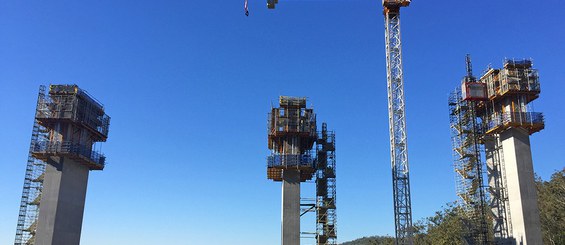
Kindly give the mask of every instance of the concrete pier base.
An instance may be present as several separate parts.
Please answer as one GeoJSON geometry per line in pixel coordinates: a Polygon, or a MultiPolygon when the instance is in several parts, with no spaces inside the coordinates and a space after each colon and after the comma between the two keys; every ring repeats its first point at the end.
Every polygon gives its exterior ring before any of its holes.
{"type": "Polygon", "coordinates": [[[528,132],[522,129],[510,128],[500,134],[503,150],[503,160],[505,165],[511,224],[511,235],[515,240],[517,244],[530,245],[542,244],[541,226],[538,206],[537,201],[537,191],[535,185],[531,150],[528,132]]]}
{"type": "Polygon", "coordinates": [[[79,245],[82,225],[89,170],[85,165],[78,164],[67,158],[52,157],[54,158],[47,161],[40,207],[35,245],[79,245]]]}
{"type": "Polygon", "coordinates": [[[284,170],[283,174],[282,191],[282,232],[281,245],[300,245],[300,174],[299,170],[284,170]]]}

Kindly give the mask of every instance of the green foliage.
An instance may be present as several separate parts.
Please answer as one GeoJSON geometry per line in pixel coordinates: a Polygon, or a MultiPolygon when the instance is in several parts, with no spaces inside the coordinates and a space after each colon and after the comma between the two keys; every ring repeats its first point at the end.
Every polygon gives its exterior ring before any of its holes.
{"type": "Polygon", "coordinates": [[[365,237],[351,241],[339,244],[342,245],[394,245],[395,240],[393,237],[387,236],[374,236],[370,237],[365,237]]]}
{"type": "Polygon", "coordinates": [[[539,204],[541,222],[544,244],[550,244],[554,245],[559,244],[565,244],[565,169],[554,173],[549,181],[542,181],[538,176],[536,182],[538,193],[538,206],[539,204]]]}
{"type": "MultiPolygon", "coordinates": [[[[549,181],[544,181],[536,177],[536,184],[538,192],[538,199],[543,237],[543,243],[549,245],[561,245],[565,244],[565,169],[554,173],[549,181]]],[[[462,211],[453,203],[449,203],[446,207],[442,207],[442,210],[436,212],[434,216],[423,219],[414,224],[414,241],[415,245],[457,245],[464,244],[463,238],[464,228],[462,211]]],[[[394,238],[387,236],[375,236],[373,237],[366,237],[352,241],[343,243],[341,245],[394,245],[394,238]]]]}
{"type": "Polygon", "coordinates": [[[441,244],[451,244],[456,245],[463,244],[462,236],[463,230],[463,225],[461,217],[461,211],[454,203],[450,203],[440,211],[437,211],[434,216],[426,218],[415,223],[414,228],[414,242],[416,245],[441,244]]]}

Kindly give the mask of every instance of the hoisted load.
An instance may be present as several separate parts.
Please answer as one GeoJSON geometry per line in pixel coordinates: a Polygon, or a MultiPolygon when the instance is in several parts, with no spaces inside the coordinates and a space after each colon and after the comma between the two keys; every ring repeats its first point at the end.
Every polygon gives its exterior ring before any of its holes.
{"type": "Polygon", "coordinates": [[[248,16],[249,16],[248,5],[248,0],[245,0],[244,3],[244,7],[245,15],[248,16]]]}

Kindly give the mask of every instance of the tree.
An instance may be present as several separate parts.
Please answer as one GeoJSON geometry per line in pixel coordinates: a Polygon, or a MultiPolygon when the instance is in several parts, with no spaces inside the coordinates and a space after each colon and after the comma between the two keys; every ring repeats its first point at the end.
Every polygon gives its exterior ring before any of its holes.
{"type": "MultiPolygon", "coordinates": [[[[565,169],[555,172],[551,177],[549,181],[544,181],[540,178],[536,176],[536,185],[538,193],[538,202],[540,213],[543,243],[547,245],[565,245],[565,169]]],[[[434,245],[438,244],[447,245],[457,245],[464,244],[463,235],[466,230],[463,221],[465,216],[462,209],[454,203],[449,203],[433,216],[417,221],[414,225],[414,245],[434,245]]],[[[384,237],[377,236],[373,237],[366,237],[349,242],[343,243],[341,245],[385,245],[394,244],[394,238],[388,236],[384,237]]]]}
{"type": "Polygon", "coordinates": [[[414,226],[414,241],[416,245],[441,244],[451,244],[456,245],[463,244],[463,240],[462,236],[464,228],[462,218],[462,210],[453,203],[448,203],[446,207],[442,207],[442,210],[436,212],[434,216],[423,219],[417,222],[414,226]]]}
{"type": "Polygon", "coordinates": [[[388,236],[373,236],[371,237],[365,237],[351,241],[343,243],[340,244],[342,245],[394,245],[396,240],[392,237],[388,236]]]}
{"type": "Polygon", "coordinates": [[[549,244],[554,245],[561,244],[565,244],[565,167],[564,169],[553,174],[549,181],[544,181],[537,177],[536,179],[536,183],[538,194],[538,203],[540,211],[540,215],[544,244],[549,244]]]}

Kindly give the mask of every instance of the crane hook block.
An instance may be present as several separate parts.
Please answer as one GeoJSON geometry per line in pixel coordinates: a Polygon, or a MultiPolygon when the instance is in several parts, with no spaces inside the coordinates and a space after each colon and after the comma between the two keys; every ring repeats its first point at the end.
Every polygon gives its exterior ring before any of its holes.
{"type": "Polygon", "coordinates": [[[267,0],[267,5],[268,9],[274,9],[276,4],[278,3],[278,0],[267,0]]]}

